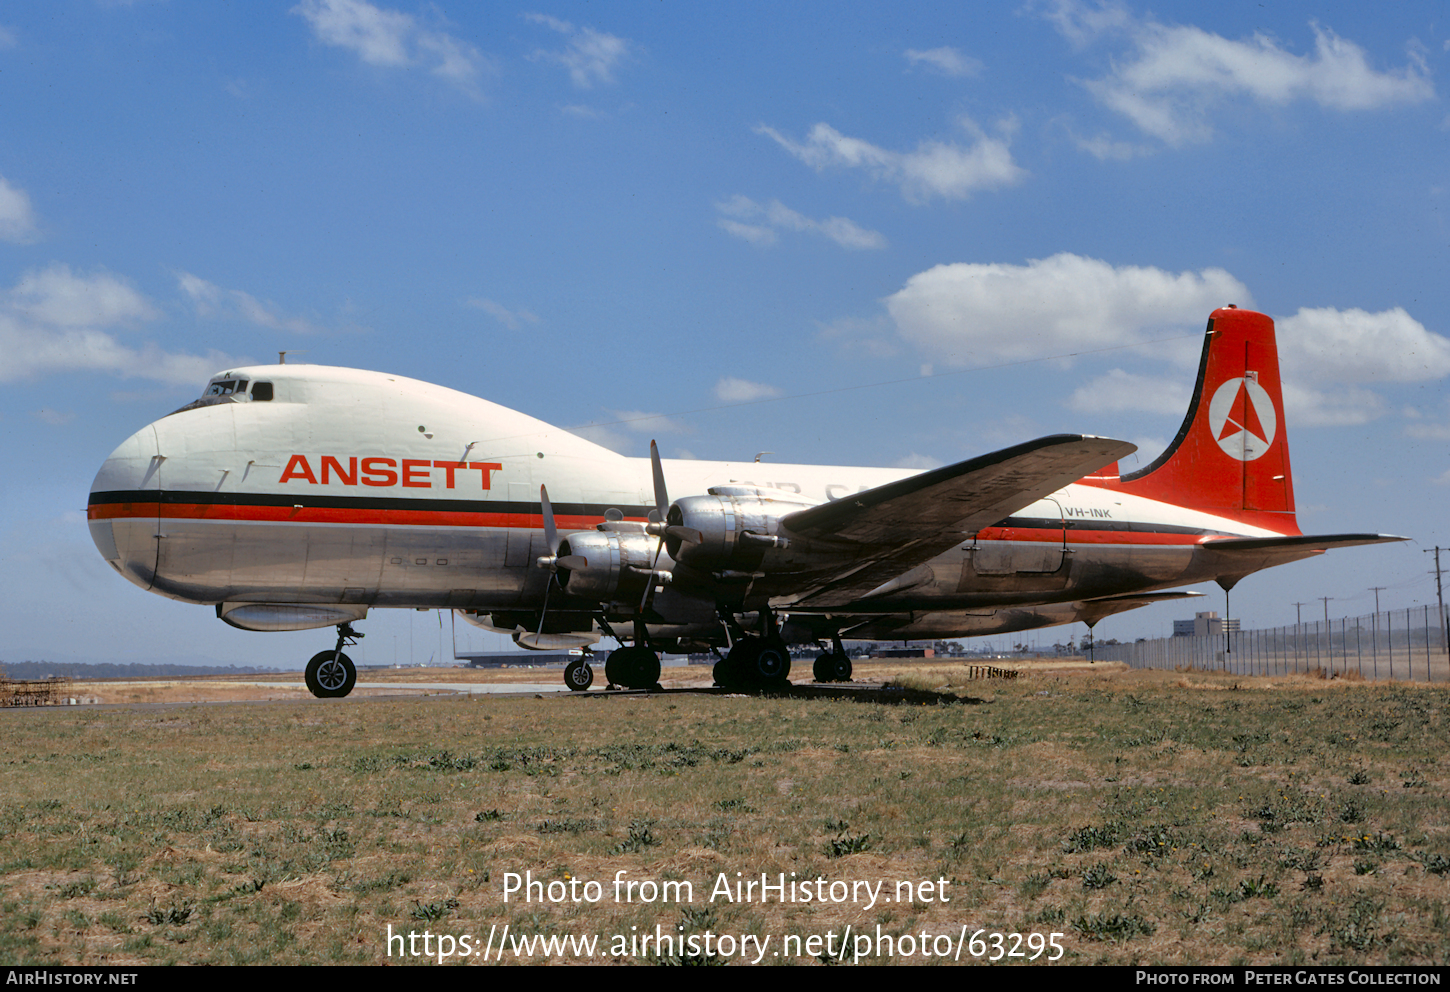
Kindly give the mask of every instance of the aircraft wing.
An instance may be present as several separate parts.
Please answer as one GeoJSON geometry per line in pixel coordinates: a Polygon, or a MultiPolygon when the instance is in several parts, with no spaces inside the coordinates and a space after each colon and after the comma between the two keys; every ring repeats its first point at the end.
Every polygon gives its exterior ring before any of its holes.
{"type": "Polygon", "coordinates": [[[996,523],[1053,492],[1136,450],[1130,442],[1083,435],[1051,435],[901,480],[786,515],[780,522],[780,532],[841,554],[842,569],[794,600],[801,605],[819,606],[849,603],[885,582],[949,549],[968,535],[996,523]]]}

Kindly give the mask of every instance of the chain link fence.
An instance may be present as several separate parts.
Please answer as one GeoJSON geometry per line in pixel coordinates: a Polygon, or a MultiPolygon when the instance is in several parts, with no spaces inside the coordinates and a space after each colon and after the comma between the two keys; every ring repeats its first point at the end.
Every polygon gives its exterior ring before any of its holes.
{"type": "Polygon", "coordinates": [[[1097,645],[1096,659],[1122,661],[1135,668],[1218,670],[1247,675],[1321,674],[1326,677],[1357,677],[1367,680],[1450,681],[1450,657],[1447,653],[1447,622],[1436,607],[1426,605],[1356,617],[1307,622],[1276,628],[1232,632],[1206,636],[1176,636],[1116,645],[1097,645]]]}

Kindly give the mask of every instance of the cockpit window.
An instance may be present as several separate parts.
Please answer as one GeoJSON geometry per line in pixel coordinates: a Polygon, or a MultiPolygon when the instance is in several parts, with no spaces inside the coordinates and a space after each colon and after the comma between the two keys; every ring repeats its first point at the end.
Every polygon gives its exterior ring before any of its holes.
{"type": "Polygon", "coordinates": [[[251,397],[253,401],[271,401],[273,398],[273,384],[270,382],[262,382],[260,381],[253,384],[251,390],[251,397]]]}
{"type": "Polygon", "coordinates": [[[236,393],[245,393],[247,386],[247,379],[227,379],[212,381],[204,396],[227,396],[236,393]]]}

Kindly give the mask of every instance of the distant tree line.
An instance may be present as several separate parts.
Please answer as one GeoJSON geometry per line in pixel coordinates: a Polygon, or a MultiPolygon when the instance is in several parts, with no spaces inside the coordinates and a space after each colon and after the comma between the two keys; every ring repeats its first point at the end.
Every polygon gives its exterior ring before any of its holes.
{"type": "Polygon", "coordinates": [[[182,665],[174,664],[56,663],[43,661],[0,662],[0,676],[23,681],[39,680],[49,677],[62,677],[74,679],[165,678],[202,675],[247,674],[263,674],[283,671],[276,668],[252,666],[234,666],[182,665]]]}

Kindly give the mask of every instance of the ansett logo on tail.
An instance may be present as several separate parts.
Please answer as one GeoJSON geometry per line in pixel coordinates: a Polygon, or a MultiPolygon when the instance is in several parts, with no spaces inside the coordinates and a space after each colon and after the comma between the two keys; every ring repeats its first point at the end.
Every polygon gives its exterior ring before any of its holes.
{"type": "Polygon", "coordinates": [[[1219,447],[1229,456],[1240,461],[1253,461],[1269,451],[1277,431],[1277,413],[1268,392],[1257,381],[1257,372],[1248,372],[1244,377],[1230,379],[1221,384],[1212,397],[1209,408],[1209,427],[1219,447]]]}

